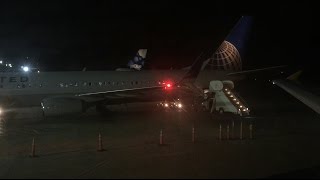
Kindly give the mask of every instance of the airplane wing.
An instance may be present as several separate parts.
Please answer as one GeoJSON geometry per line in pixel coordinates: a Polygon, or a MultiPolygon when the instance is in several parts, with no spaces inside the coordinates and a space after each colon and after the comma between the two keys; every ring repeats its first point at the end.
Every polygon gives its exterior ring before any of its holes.
{"type": "Polygon", "coordinates": [[[320,97],[313,94],[300,86],[289,79],[281,79],[277,80],[274,80],[273,83],[274,84],[278,86],[296,98],[319,114],[320,114],[320,97]]]}
{"type": "Polygon", "coordinates": [[[264,68],[255,69],[251,70],[241,71],[229,73],[226,75],[229,76],[242,74],[246,74],[259,72],[263,71],[276,69],[285,67],[288,65],[279,65],[281,66],[276,66],[264,68]]]}

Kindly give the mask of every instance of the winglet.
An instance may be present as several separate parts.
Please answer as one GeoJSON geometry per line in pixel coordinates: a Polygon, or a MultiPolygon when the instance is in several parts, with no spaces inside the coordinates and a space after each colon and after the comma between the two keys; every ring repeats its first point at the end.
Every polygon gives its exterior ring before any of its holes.
{"type": "Polygon", "coordinates": [[[291,75],[286,78],[286,79],[294,81],[297,81],[300,76],[302,72],[302,70],[300,70],[291,75]]]}

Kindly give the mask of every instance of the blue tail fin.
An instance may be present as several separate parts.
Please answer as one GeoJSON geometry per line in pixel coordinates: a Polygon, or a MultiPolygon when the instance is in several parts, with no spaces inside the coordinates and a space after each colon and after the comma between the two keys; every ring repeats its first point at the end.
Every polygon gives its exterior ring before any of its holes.
{"type": "Polygon", "coordinates": [[[242,70],[242,64],[241,57],[243,57],[245,53],[247,43],[249,34],[253,21],[253,17],[249,16],[243,16],[238,22],[217,50],[211,57],[207,64],[206,64],[204,68],[206,69],[217,70],[227,70],[238,71],[242,70]]]}
{"type": "Polygon", "coordinates": [[[242,68],[240,53],[235,46],[240,47],[243,41],[243,36],[247,36],[248,30],[251,25],[252,17],[241,17],[237,23],[226,38],[221,38],[216,44],[212,49],[202,53],[200,55],[191,66],[192,67],[187,67],[188,71],[182,79],[181,82],[185,80],[195,79],[198,75],[201,70],[206,69],[225,69],[223,70],[231,69],[242,68]],[[232,41],[235,45],[231,44],[232,41]],[[212,54],[212,52],[213,51],[216,53],[212,54]],[[226,41],[229,40],[230,42],[226,41]]]}
{"type": "Polygon", "coordinates": [[[129,61],[127,65],[128,65],[129,68],[137,70],[141,70],[144,65],[145,60],[147,52],[147,49],[139,49],[137,53],[134,57],[134,58],[129,61]]]}

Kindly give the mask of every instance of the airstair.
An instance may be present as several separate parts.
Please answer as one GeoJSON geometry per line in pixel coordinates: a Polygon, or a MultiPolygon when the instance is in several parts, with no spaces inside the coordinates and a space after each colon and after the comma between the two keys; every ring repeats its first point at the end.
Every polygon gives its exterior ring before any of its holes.
{"type": "Polygon", "coordinates": [[[239,94],[234,91],[234,85],[232,81],[211,81],[209,87],[209,92],[213,94],[212,95],[208,100],[209,104],[208,109],[212,113],[220,112],[219,113],[231,112],[229,113],[237,114],[241,116],[245,115],[249,115],[250,111],[248,107],[248,106],[244,100],[239,94]]]}

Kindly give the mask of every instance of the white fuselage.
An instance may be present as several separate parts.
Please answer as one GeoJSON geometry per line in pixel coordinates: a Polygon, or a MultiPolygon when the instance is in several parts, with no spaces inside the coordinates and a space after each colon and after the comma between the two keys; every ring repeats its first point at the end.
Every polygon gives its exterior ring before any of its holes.
{"type": "MultiPolygon", "coordinates": [[[[176,82],[180,81],[187,71],[184,70],[144,70],[140,71],[77,71],[55,72],[20,72],[0,73],[0,104],[12,104],[16,106],[39,106],[42,99],[55,96],[64,95],[73,95],[91,93],[129,89],[159,86],[159,82],[167,81],[176,82]]],[[[199,88],[206,88],[211,80],[227,80],[226,75],[227,71],[215,71],[206,70],[201,71],[195,83],[199,88]]]]}

